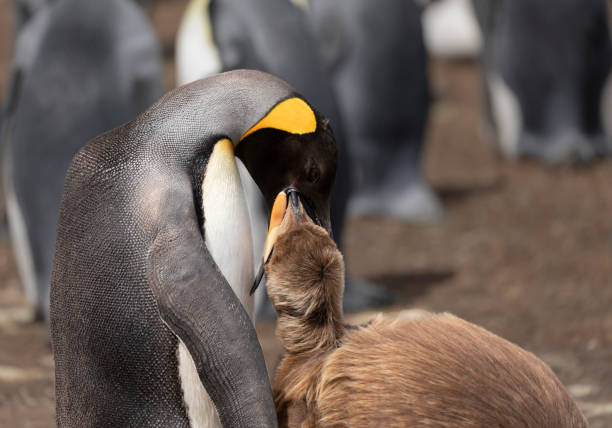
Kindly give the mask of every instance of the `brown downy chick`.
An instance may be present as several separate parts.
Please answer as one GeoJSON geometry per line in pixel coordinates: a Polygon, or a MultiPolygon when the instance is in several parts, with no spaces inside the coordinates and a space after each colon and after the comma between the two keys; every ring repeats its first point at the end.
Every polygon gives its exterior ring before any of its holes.
{"type": "Polygon", "coordinates": [[[275,243],[273,251],[266,267],[266,275],[269,295],[279,316],[277,331],[288,353],[297,353],[335,348],[338,344],[338,340],[344,333],[342,305],[342,299],[344,284],[344,266],[343,257],[325,230],[311,222],[298,221],[295,216],[286,216],[281,226],[282,231],[275,243]]]}
{"type": "Polygon", "coordinates": [[[280,427],[475,427],[558,428],[587,426],[586,421],[574,402],[550,368],[531,353],[475,325],[448,314],[428,315],[418,319],[385,320],[380,315],[365,326],[345,330],[341,305],[344,280],[344,266],[342,256],[325,229],[314,224],[296,190],[289,190],[288,197],[279,195],[273,210],[265,257],[265,270],[269,295],[278,314],[277,334],[287,352],[278,367],[273,387],[280,427]]]}

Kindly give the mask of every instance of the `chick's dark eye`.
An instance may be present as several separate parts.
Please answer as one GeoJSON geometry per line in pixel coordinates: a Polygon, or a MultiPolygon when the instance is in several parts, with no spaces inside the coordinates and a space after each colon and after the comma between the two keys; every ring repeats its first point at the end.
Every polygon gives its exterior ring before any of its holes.
{"type": "Polygon", "coordinates": [[[316,164],[315,163],[311,163],[308,169],[308,173],[307,178],[310,183],[314,184],[318,182],[320,178],[320,170],[316,164]]]}

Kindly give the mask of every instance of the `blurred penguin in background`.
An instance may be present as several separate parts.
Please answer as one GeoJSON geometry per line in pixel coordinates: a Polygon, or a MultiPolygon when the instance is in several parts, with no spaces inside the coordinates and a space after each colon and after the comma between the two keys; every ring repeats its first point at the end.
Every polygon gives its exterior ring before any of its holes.
{"type": "Polygon", "coordinates": [[[331,72],[336,96],[339,103],[356,175],[355,190],[349,203],[349,214],[360,216],[381,216],[416,222],[438,220],[442,215],[442,208],[437,198],[424,181],[421,170],[424,131],[427,120],[430,97],[427,75],[427,58],[423,42],[420,7],[413,1],[387,0],[384,5],[368,0],[310,0],[310,13],[324,58],[331,72]]]}
{"type": "Polygon", "coordinates": [[[482,59],[488,118],[502,155],[509,159],[528,157],[546,164],[585,162],[611,153],[612,118],[604,113],[612,101],[612,81],[611,77],[612,51],[609,23],[605,0],[562,0],[551,2],[524,0],[474,0],[474,5],[484,38],[482,59]]]}
{"type": "MultiPolygon", "coordinates": [[[[281,78],[291,84],[330,120],[338,147],[339,164],[331,200],[332,229],[334,238],[340,245],[347,201],[351,192],[351,165],[347,152],[346,130],[335,100],[330,75],[320,54],[318,45],[307,16],[304,11],[305,2],[293,2],[284,0],[190,0],[177,35],[176,48],[177,83],[181,85],[202,77],[222,71],[246,68],[268,72],[281,78]]],[[[390,299],[387,293],[366,281],[348,279],[346,289],[345,310],[352,311],[388,303],[390,299]]],[[[258,225],[267,224],[267,218],[257,215],[262,211],[255,207],[263,205],[263,198],[251,196],[260,193],[250,190],[249,210],[255,231],[261,229],[258,225]]],[[[241,177],[245,186],[252,189],[256,184],[241,165],[241,177]]],[[[262,308],[261,299],[265,297],[264,286],[258,293],[258,308],[262,308]]],[[[254,246],[263,249],[264,236],[254,246]]]]}
{"type": "Polygon", "coordinates": [[[156,100],[163,93],[159,45],[151,28],[141,9],[130,0],[55,0],[43,5],[20,30],[16,41],[9,95],[5,106],[3,171],[9,226],[21,279],[28,297],[40,317],[48,321],[49,307],[49,286],[57,221],[65,173],[74,154],[89,140],[101,133],[130,120],[156,100]]]}
{"type": "MultiPolygon", "coordinates": [[[[13,3],[13,12],[14,22],[12,30],[13,34],[12,40],[14,45],[19,38],[18,34],[28,21],[32,19],[35,14],[52,0],[15,0],[13,3]]],[[[29,57],[32,55],[26,52],[32,49],[25,41],[21,41],[21,57],[29,57]]],[[[5,113],[4,109],[0,109],[0,141],[3,141],[2,133],[4,129],[3,124],[5,113]]],[[[0,99],[2,106],[4,103],[4,99],[10,95],[4,94],[0,94],[0,99]]],[[[5,217],[4,207],[1,208],[2,212],[2,227],[4,227],[5,217]]],[[[26,37],[26,39],[30,40],[34,37],[26,37]]],[[[14,50],[18,50],[14,46],[13,44],[14,50]]],[[[0,163],[0,172],[2,167],[0,163]]]]}

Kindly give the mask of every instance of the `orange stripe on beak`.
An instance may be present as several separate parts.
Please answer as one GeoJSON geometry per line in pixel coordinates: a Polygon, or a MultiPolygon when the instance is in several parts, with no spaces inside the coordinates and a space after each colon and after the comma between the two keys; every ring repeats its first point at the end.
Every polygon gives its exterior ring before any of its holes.
{"type": "Polygon", "coordinates": [[[264,249],[264,262],[267,261],[276,240],[278,233],[278,229],[284,217],[287,206],[287,197],[283,190],[277,196],[274,202],[271,213],[269,229],[264,249]]]}
{"type": "Polygon", "coordinates": [[[273,229],[279,226],[284,216],[286,210],[287,204],[287,197],[284,191],[281,191],[277,196],[274,202],[272,210],[270,219],[269,232],[273,229]]]}

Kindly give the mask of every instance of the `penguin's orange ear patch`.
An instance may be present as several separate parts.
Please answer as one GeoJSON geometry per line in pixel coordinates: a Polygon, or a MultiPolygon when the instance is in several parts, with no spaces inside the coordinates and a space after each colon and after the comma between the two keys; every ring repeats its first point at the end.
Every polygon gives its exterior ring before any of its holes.
{"type": "Polygon", "coordinates": [[[316,118],[314,112],[306,102],[299,98],[294,97],[285,100],[279,103],[274,107],[258,122],[245,133],[240,140],[260,129],[269,128],[276,129],[294,134],[305,134],[315,132],[317,127],[316,118]]]}

